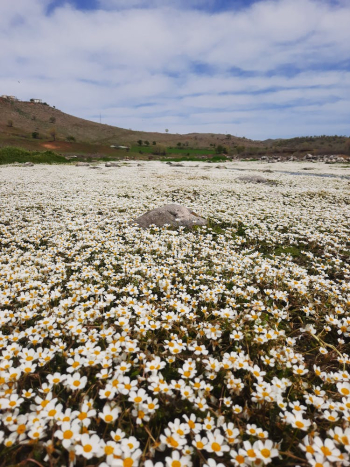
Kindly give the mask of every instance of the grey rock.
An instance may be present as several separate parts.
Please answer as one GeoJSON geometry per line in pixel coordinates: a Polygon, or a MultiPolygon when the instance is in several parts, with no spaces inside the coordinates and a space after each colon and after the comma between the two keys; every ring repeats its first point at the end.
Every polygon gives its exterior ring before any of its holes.
{"type": "Polygon", "coordinates": [[[34,166],[34,163],[30,162],[26,162],[22,165],[26,167],[30,167],[34,166]]]}
{"type": "Polygon", "coordinates": [[[89,166],[90,164],[86,162],[78,162],[74,165],[78,167],[89,166]]]}
{"type": "Polygon", "coordinates": [[[237,178],[237,180],[250,183],[269,183],[269,180],[261,176],[257,175],[252,175],[250,176],[242,176],[237,178]]]}
{"type": "Polygon", "coordinates": [[[207,224],[207,220],[201,217],[186,207],[178,204],[168,204],[150,211],[137,218],[134,222],[144,229],[151,225],[155,225],[159,227],[169,224],[175,227],[183,226],[188,227],[199,226],[203,226],[207,224]]]}

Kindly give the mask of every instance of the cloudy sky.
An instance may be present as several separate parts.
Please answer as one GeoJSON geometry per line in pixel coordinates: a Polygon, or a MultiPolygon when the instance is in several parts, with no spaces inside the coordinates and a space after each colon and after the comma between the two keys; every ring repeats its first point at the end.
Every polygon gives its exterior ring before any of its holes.
{"type": "Polygon", "coordinates": [[[164,132],[167,127],[171,133],[218,132],[258,139],[327,134],[350,135],[350,0],[11,0],[2,0],[0,4],[0,94],[13,94],[23,100],[38,97],[64,111],[97,122],[102,114],[102,123],[139,130],[164,132]]]}

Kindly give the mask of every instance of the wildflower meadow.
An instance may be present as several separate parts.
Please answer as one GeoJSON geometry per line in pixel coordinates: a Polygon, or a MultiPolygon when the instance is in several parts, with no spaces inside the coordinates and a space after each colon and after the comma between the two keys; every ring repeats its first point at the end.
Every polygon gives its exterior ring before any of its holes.
{"type": "Polygon", "coordinates": [[[219,169],[206,164],[171,167],[158,161],[97,170],[70,166],[0,167],[0,466],[207,467],[283,465],[324,467],[349,465],[350,443],[350,248],[350,187],[348,179],[271,173],[264,174],[269,183],[257,184],[236,180],[241,172],[219,169]],[[175,202],[189,207],[208,220],[208,226],[189,229],[166,226],[141,229],[131,221],[152,208],[175,202]]]}

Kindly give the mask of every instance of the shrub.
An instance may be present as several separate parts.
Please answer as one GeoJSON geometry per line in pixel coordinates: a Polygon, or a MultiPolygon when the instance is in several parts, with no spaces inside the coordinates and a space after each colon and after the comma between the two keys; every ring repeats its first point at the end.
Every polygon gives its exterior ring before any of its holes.
{"type": "Polygon", "coordinates": [[[15,162],[26,163],[24,162],[43,163],[49,164],[54,163],[66,163],[67,161],[64,157],[57,154],[51,151],[46,151],[42,152],[36,151],[28,151],[20,148],[12,147],[6,147],[0,149],[0,164],[10,164],[15,162]]]}
{"type": "Polygon", "coordinates": [[[166,146],[159,144],[158,144],[154,146],[152,153],[155,155],[166,155],[166,146]]]}

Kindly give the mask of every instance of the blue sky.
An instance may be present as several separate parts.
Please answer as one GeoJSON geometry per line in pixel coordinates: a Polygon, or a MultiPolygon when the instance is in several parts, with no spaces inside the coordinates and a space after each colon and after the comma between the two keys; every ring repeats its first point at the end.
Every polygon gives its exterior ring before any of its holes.
{"type": "MultiPolygon", "coordinates": [[[[213,1],[207,0],[200,0],[194,3],[189,2],[181,3],[181,8],[193,9],[197,9],[214,12],[233,10],[237,11],[239,9],[249,8],[251,4],[264,0],[217,0],[213,1]]],[[[97,10],[101,8],[101,2],[98,0],[54,0],[50,2],[48,9],[49,13],[57,7],[61,7],[68,3],[80,10],[97,10]]],[[[139,5],[144,8],[149,8],[150,3],[144,2],[140,2],[139,5]]],[[[175,1],[170,3],[174,6],[180,3],[175,1]]]]}
{"type": "Polygon", "coordinates": [[[350,2],[345,0],[52,0],[16,0],[16,2],[0,2],[0,94],[13,94],[24,100],[38,97],[66,112],[98,122],[101,114],[103,123],[139,130],[180,133],[198,132],[225,133],[257,139],[324,134],[350,135],[350,2]]]}

